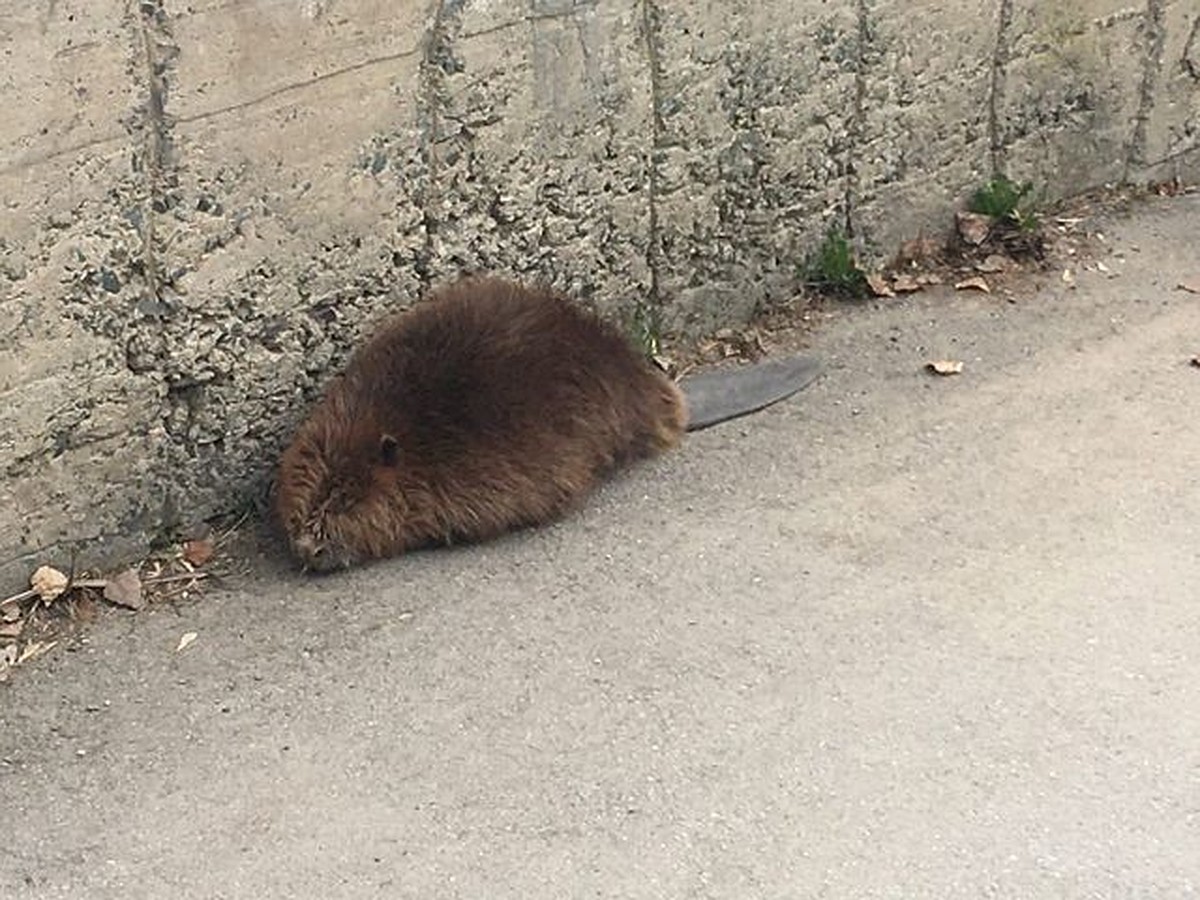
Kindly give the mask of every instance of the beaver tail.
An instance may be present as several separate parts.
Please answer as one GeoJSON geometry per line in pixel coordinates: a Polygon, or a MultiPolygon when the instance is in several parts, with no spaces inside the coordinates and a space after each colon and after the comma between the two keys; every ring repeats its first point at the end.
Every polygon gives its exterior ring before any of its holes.
{"type": "Polygon", "coordinates": [[[678,382],[685,398],[688,414],[686,431],[694,431],[755,412],[789,397],[812,383],[821,374],[821,367],[813,358],[805,356],[794,356],[767,360],[740,368],[718,370],[687,377],[678,382]]]}

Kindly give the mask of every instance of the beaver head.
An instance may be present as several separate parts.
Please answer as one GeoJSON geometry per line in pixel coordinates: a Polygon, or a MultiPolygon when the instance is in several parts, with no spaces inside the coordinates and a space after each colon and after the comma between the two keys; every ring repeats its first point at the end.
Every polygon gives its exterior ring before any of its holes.
{"type": "Polygon", "coordinates": [[[335,389],[302,425],[283,454],[276,478],[274,504],[276,516],[292,551],[305,570],[325,572],[405,550],[405,493],[401,486],[400,449],[397,437],[381,426],[369,412],[353,409],[335,389]]]}

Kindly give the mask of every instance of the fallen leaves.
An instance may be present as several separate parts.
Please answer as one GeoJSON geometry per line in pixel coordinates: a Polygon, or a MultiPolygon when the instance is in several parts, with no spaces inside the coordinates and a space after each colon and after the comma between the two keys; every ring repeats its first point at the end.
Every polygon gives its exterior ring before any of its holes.
{"type": "Polygon", "coordinates": [[[930,274],[923,275],[919,278],[907,273],[902,273],[893,277],[892,288],[896,293],[909,293],[919,291],[926,285],[940,283],[940,277],[930,274]]]}
{"type": "Polygon", "coordinates": [[[182,558],[192,566],[202,566],[213,558],[216,551],[215,542],[210,538],[202,538],[185,541],[183,545],[182,558]]]}
{"type": "Polygon", "coordinates": [[[873,294],[879,297],[895,297],[895,292],[884,275],[877,273],[871,273],[866,276],[867,283],[873,294]]]}
{"type": "Polygon", "coordinates": [[[991,290],[990,286],[984,278],[977,276],[958,281],[954,286],[958,291],[973,290],[990,294],[991,290]]]}
{"type": "Polygon", "coordinates": [[[897,252],[894,264],[896,267],[911,266],[925,266],[939,261],[943,254],[944,248],[942,242],[930,237],[921,236],[917,238],[904,241],[897,252]]]}
{"type": "Polygon", "coordinates": [[[1185,279],[1177,284],[1177,289],[1196,294],[1200,294],[1200,276],[1185,279]]]}
{"type": "Polygon", "coordinates": [[[963,211],[956,214],[955,221],[956,240],[941,244],[926,237],[905,242],[891,263],[882,271],[867,276],[867,282],[875,297],[889,298],[922,290],[928,286],[949,283],[958,291],[976,291],[987,294],[995,293],[992,282],[982,276],[993,275],[999,278],[1023,268],[1020,260],[1032,254],[1011,237],[1012,224],[984,214],[963,211]]]}
{"type": "Polygon", "coordinates": [[[137,571],[133,569],[126,569],[109,579],[105,584],[103,590],[103,598],[116,605],[135,610],[141,609],[144,604],[142,581],[137,571]]]}
{"type": "Polygon", "coordinates": [[[961,211],[956,214],[956,226],[957,232],[964,242],[972,246],[980,246],[989,238],[995,220],[990,216],[984,214],[961,211]]]}
{"type": "Polygon", "coordinates": [[[174,556],[150,560],[103,577],[76,577],[49,565],[39,566],[31,575],[29,589],[0,600],[0,682],[5,681],[13,668],[47,653],[56,645],[65,627],[88,621],[97,614],[102,603],[136,612],[152,601],[164,601],[186,595],[210,575],[197,569],[215,556],[217,541],[210,537],[186,541],[174,556]]]}
{"type": "Polygon", "coordinates": [[[948,376],[961,374],[964,370],[964,362],[957,360],[934,360],[926,363],[926,369],[931,372],[940,376],[948,376]]]}
{"type": "Polygon", "coordinates": [[[919,275],[915,275],[905,272],[889,275],[881,273],[874,273],[867,276],[867,283],[873,294],[878,297],[894,297],[898,294],[910,293],[922,290],[925,286],[942,283],[941,277],[934,273],[923,273],[919,275]]]}
{"type": "Polygon", "coordinates": [[[175,652],[177,653],[182,651],[188,647],[193,642],[197,639],[198,635],[196,632],[186,632],[181,636],[175,652]]]}
{"type": "Polygon", "coordinates": [[[67,588],[69,581],[68,576],[53,567],[43,565],[34,572],[30,579],[31,590],[36,593],[43,603],[50,603],[62,594],[67,588]]]}

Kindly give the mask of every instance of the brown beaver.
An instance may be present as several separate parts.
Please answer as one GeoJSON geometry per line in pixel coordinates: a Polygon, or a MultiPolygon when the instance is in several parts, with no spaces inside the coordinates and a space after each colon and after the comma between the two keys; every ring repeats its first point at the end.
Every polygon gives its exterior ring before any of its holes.
{"type": "Polygon", "coordinates": [[[306,569],[324,571],[433,544],[482,540],[522,526],[547,523],[579,503],[607,471],[676,446],[686,431],[762,407],[806,385],[817,374],[813,364],[754,368],[741,375],[741,393],[728,377],[700,376],[696,389],[708,410],[691,418],[683,391],[638,353],[616,329],[547,289],[525,287],[495,278],[465,278],[391,320],[352,356],[282,455],[275,487],[275,512],[294,553],[306,569]]]}

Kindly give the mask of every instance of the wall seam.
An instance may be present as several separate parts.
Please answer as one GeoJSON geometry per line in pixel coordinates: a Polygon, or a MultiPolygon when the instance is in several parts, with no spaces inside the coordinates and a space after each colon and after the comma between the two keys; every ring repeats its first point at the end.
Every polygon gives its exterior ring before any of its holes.
{"type": "Polygon", "coordinates": [[[988,119],[990,162],[993,175],[1005,175],[1007,166],[1007,150],[1001,123],[1001,111],[1006,96],[1007,72],[1011,51],[1011,36],[1013,16],[1013,0],[999,0],[996,39],[991,64],[991,79],[988,102],[988,119]]]}
{"type": "Polygon", "coordinates": [[[140,125],[144,131],[142,157],[147,196],[142,216],[141,228],[143,264],[147,290],[151,300],[160,300],[161,278],[158,254],[158,215],[168,207],[170,191],[176,186],[172,172],[174,165],[173,122],[166,111],[169,86],[167,76],[168,69],[179,53],[167,24],[167,16],[162,0],[132,0],[137,5],[135,14],[139,32],[138,42],[147,83],[146,96],[140,125]]]}
{"type": "Polygon", "coordinates": [[[658,9],[654,0],[642,0],[642,25],[648,63],[650,88],[651,140],[647,178],[649,230],[647,252],[647,263],[650,274],[650,305],[656,315],[661,313],[662,301],[660,276],[662,261],[661,237],[658,205],[660,188],[660,155],[664,146],[665,126],[662,114],[662,83],[664,78],[660,48],[661,21],[658,9]]]}
{"type": "Polygon", "coordinates": [[[421,41],[421,57],[418,69],[417,118],[420,151],[425,167],[425,183],[418,194],[424,240],[421,256],[414,263],[414,270],[423,284],[428,286],[432,280],[432,265],[436,250],[435,245],[439,222],[434,208],[439,192],[438,180],[440,175],[438,145],[442,138],[442,121],[449,104],[445,86],[445,73],[441,61],[448,51],[449,39],[445,29],[448,0],[433,0],[430,23],[421,41]]]}
{"type": "Polygon", "coordinates": [[[854,218],[861,187],[859,167],[864,149],[866,118],[867,73],[869,65],[869,49],[873,41],[870,14],[869,0],[856,0],[856,51],[854,59],[854,92],[851,114],[847,129],[847,144],[843,198],[844,232],[851,238],[854,234],[854,218]]]}
{"type": "Polygon", "coordinates": [[[1200,15],[1197,15],[1185,44],[1182,54],[1181,65],[1185,72],[1193,79],[1200,81],[1200,15]]]}
{"type": "Polygon", "coordinates": [[[1137,107],[1125,162],[1124,180],[1128,182],[1136,169],[1147,167],[1148,128],[1165,49],[1165,0],[1148,0],[1139,31],[1146,41],[1142,64],[1142,77],[1138,92],[1137,107]]]}

